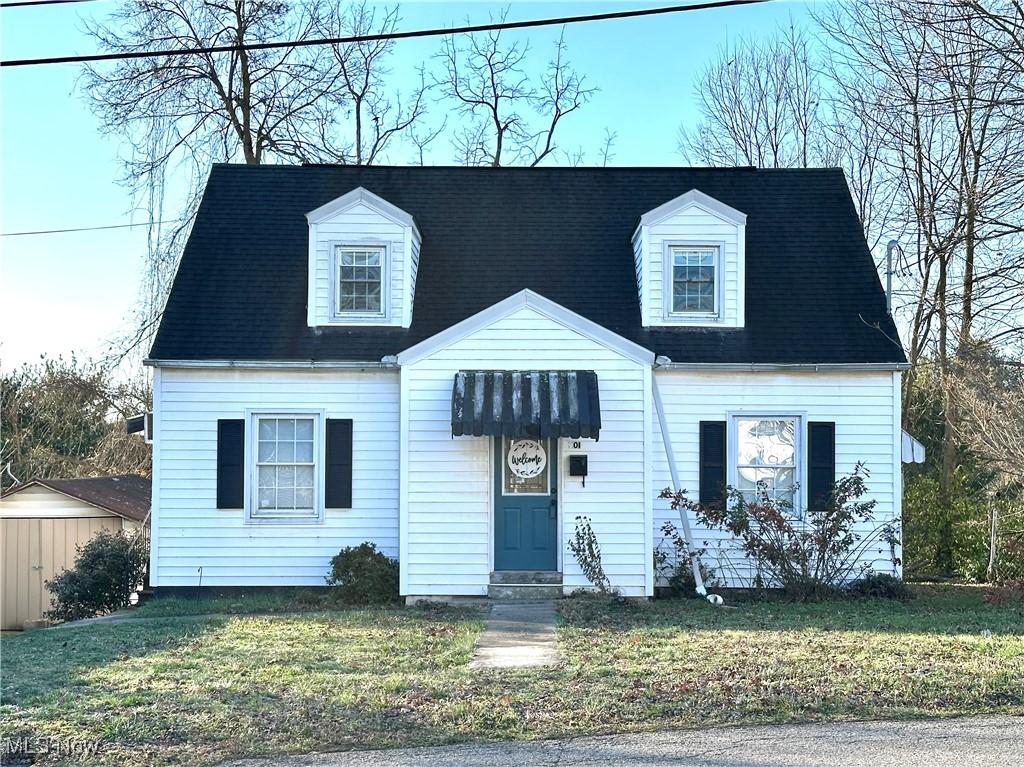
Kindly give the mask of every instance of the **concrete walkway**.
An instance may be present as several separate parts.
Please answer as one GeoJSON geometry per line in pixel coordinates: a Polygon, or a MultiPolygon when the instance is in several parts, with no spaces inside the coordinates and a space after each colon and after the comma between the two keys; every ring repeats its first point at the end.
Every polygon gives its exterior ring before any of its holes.
{"type": "Polygon", "coordinates": [[[1024,761],[1024,718],[992,716],[906,722],[871,722],[719,728],[703,730],[661,732],[528,742],[468,744],[429,748],[333,753],[232,762],[229,767],[466,767],[734,767],[1002,767],[1019,767],[1024,761]]]}
{"type": "Polygon", "coordinates": [[[545,667],[557,665],[559,660],[558,649],[555,633],[555,607],[553,601],[533,602],[510,602],[498,602],[493,605],[484,630],[478,639],[469,667],[473,669],[492,669],[545,667]]]}

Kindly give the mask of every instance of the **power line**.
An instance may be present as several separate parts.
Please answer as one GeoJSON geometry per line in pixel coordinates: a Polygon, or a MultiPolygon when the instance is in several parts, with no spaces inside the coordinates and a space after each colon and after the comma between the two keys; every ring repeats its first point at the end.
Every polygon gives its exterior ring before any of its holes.
{"type": "Polygon", "coordinates": [[[73,3],[92,2],[97,0],[14,0],[6,2],[0,2],[0,8],[11,8],[56,5],[73,3]]]}
{"type": "Polygon", "coordinates": [[[710,2],[652,8],[510,22],[494,22],[485,24],[339,37],[307,40],[253,43],[192,48],[125,52],[0,61],[0,67],[18,67],[38,65],[92,62],[158,57],[172,57],[189,55],[289,48],[406,39],[480,32],[543,27],[597,21],[641,17],[764,3],[772,0],[714,0],[710,2]]]}
{"type": "Polygon", "coordinates": [[[1,233],[0,236],[7,237],[19,236],[40,235],[63,233],[107,230],[147,226],[166,223],[176,223],[181,221],[182,219],[169,220],[100,226],[43,230],[12,232],[1,233]]]}

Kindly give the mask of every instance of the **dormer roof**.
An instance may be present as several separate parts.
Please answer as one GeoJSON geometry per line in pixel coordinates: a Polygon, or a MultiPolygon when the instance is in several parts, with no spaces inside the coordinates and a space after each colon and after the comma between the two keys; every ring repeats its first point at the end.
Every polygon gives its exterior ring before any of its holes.
{"type": "Polygon", "coordinates": [[[412,228],[418,235],[419,231],[412,215],[370,191],[360,186],[328,202],[305,214],[308,224],[316,224],[328,220],[345,211],[360,204],[366,205],[397,224],[412,228]]]}
{"type": "Polygon", "coordinates": [[[643,214],[640,218],[640,226],[651,226],[692,207],[698,207],[728,223],[745,226],[747,217],[745,213],[741,212],[697,189],[691,190],[643,214]]]}

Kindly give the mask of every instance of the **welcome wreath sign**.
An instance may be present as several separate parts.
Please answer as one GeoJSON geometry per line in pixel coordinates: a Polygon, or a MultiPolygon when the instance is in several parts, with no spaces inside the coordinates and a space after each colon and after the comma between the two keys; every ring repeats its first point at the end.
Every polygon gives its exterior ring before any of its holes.
{"type": "Polygon", "coordinates": [[[513,474],[524,479],[529,479],[541,475],[545,469],[547,460],[546,453],[541,443],[535,440],[516,440],[511,443],[507,458],[508,465],[513,474]]]}

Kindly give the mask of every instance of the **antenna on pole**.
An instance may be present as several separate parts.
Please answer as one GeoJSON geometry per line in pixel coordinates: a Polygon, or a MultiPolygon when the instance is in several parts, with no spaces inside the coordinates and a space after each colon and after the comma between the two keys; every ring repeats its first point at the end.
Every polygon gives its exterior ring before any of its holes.
{"type": "Polygon", "coordinates": [[[892,254],[894,250],[898,249],[899,245],[895,239],[888,241],[886,253],[886,302],[887,312],[890,316],[892,313],[892,254]]]}

